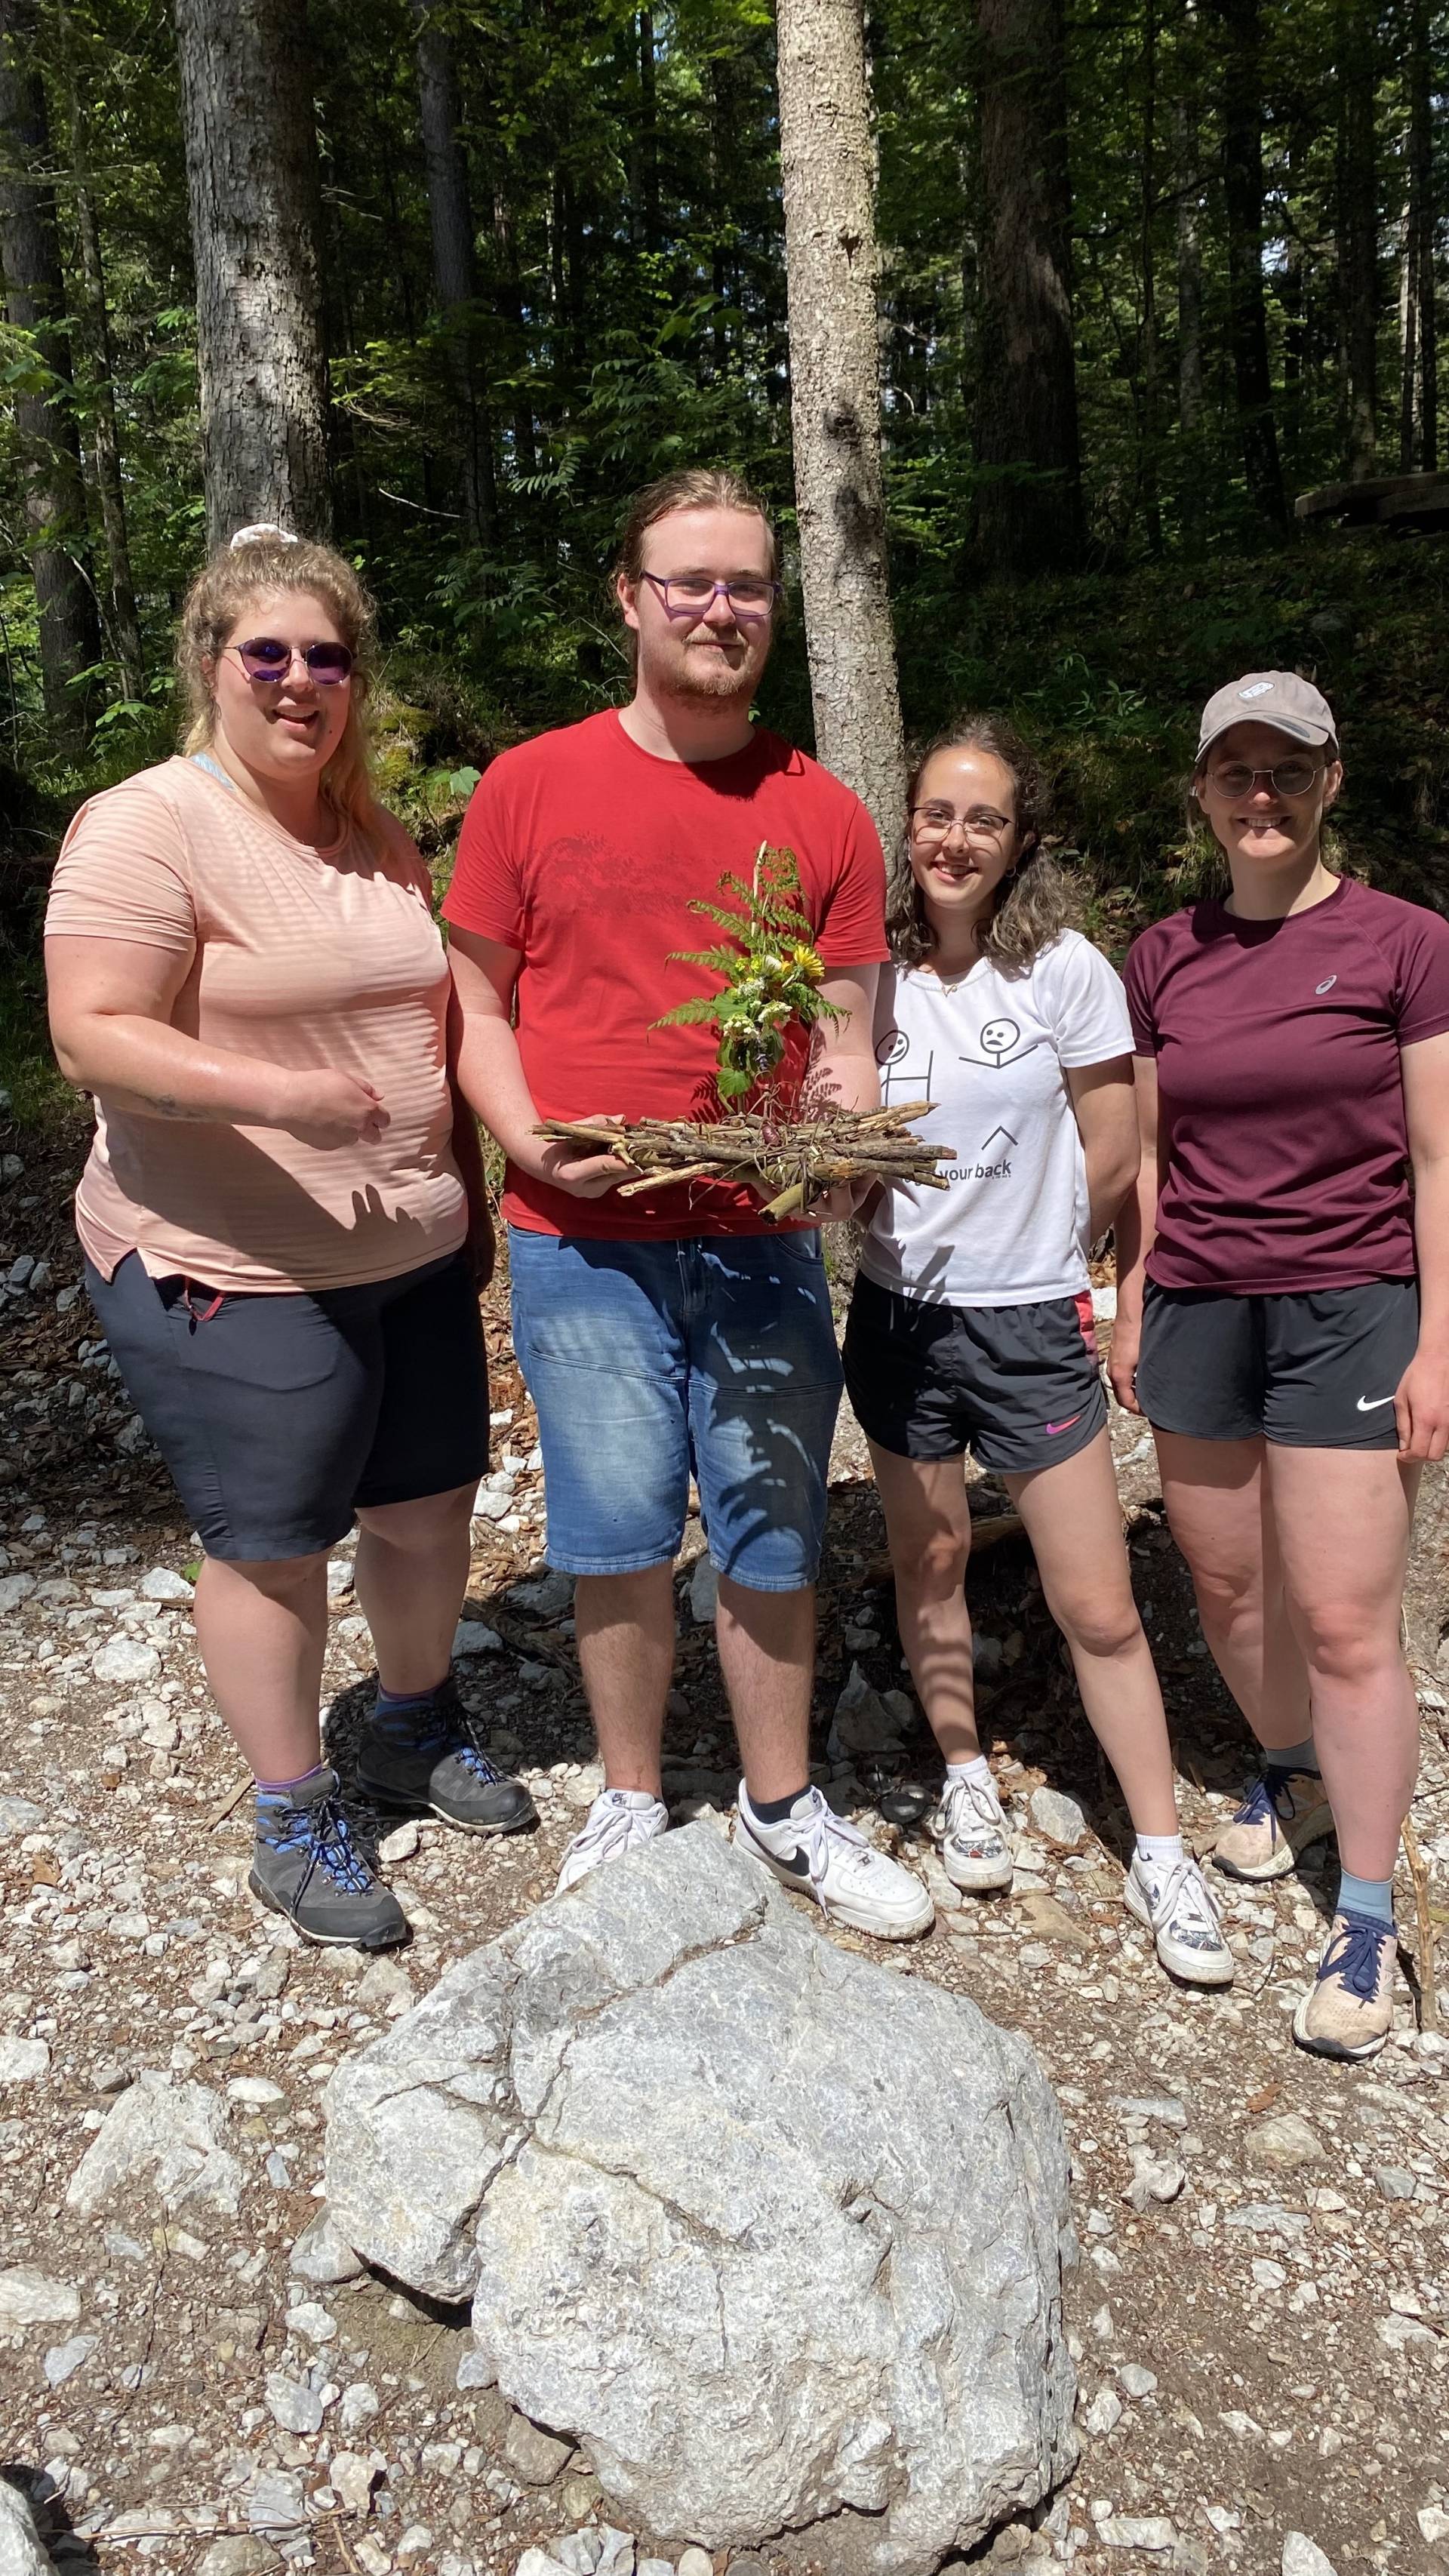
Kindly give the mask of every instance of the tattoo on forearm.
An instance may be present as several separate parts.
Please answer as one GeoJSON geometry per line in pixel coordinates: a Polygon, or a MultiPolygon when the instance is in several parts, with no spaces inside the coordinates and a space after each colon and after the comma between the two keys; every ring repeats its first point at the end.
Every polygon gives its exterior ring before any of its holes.
{"type": "Polygon", "coordinates": [[[215,1113],[204,1107],[181,1102],[174,1095],[155,1095],[148,1104],[152,1114],[160,1117],[182,1121],[201,1122],[214,1118],[215,1113]]]}

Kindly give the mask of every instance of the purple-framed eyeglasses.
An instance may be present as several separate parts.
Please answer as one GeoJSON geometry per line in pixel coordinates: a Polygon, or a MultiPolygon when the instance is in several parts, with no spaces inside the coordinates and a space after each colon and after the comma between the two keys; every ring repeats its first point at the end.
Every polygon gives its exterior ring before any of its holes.
{"type": "Polygon", "coordinates": [[[673,621],[688,619],[695,622],[708,613],[717,597],[723,595],[737,624],[745,625],[766,621],[781,593],[780,583],[761,577],[743,576],[721,581],[699,572],[661,578],[646,570],[641,577],[655,588],[665,613],[673,621]]]}

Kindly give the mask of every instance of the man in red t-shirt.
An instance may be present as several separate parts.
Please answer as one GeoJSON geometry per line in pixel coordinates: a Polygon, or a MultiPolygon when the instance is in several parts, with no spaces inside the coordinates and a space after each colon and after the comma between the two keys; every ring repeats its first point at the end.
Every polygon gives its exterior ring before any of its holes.
{"type": "Polygon", "coordinates": [[[733,475],[709,471],[667,476],[633,504],[615,573],[636,664],[632,701],[505,753],[487,770],[467,814],[445,912],[465,1028],[458,1078],[505,1153],[515,1347],[539,1416],[553,1564],[576,1575],[577,1644],[607,1783],[564,1859],[561,1888],[665,1829],[659,1749],[674,1652],[673,1577],[694,1473],[718,1584],[717,1640],[743,1757],[737,1840],[842,1923],[898,1939],[927,1929],[933,1908],[921,1883],[834,1815],[807,1777],[816,1579],[841,1374],[816,1229],[766,1229],[757,1196],[737,1186],[685,1184],[620,1198],[628,1166],[539,1138],[541,1117],[696,1117],[711,1106],[716,1037],[712,1027],[657,1025],[698,983],[673,953],[711,944],[691,901],[716,899],[725,870],[748,877],[761,842],[792,849],[836,1013],[814,1032],[810,1079],[847,1107],[878,1101],[871,1037],[875,979],[885,957],[883,857],[870,815],[848,788],[750,718],[780,599],[776,541],[761,502],[733,475]]]}

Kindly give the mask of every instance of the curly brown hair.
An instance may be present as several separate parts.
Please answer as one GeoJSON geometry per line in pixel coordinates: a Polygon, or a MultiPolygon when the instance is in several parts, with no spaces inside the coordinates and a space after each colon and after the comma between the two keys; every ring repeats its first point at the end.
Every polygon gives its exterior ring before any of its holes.
{"type": "Polygon", "coordinates": [[[940,733],[915,755],[907,786],[907,814],[886,922],[893,957],[904,966],[921,966],[937,946],[923,895],[910,868],[910,814],[928,761],[944,750],[975,750],[998,759],[1012,776],[1018,848],[1015,864],[998,886],[995,909],[979,937],[980,952],[1007,973],[1022,973],[1065,927],[1069,912],[1068,886],[1060,869],[1041,847],[1041,835],[1049,816],[1049,788],[1042,764],[1027,742],[1005,718],[967,713],[940,733]]]}

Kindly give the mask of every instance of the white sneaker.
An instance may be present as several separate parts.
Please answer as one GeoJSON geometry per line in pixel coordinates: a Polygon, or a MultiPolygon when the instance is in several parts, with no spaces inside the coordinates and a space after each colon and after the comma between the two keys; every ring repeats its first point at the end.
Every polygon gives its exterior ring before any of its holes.
{"type": "Polygon", "coordinates": [[[1152,1931],[1158,1960],[1169,1973],[1187,1983],[1208,1987],[1223,1987],[1233,1982],[1234,1962],[1222,1930],[1218,1903],[1196,1860],[1186,1856],[1158,1873],[1149,1870],[1135,1851],[1123,1885],[1126,1909],[1152,1931]]]}
{"type": "Polygon", "coordinates": [[[566,1848],[555,1892],[564,1893],[606,1862],[614,1860],[663,1833],[669,1825],[668,1808],[644,1792],[606,1789],[594,1800],[585,1823],[566,1848]]]}
{"type": "Polygon", "coordinates": [[[906,1940],[928,1932],[934,1921],[934,1906],[928,1891],[914,1874],[876,1849],[854,1825],[834,1813],[818,1787],[809,1787],[795,1801],[788,1818],[778,1824],[763,1824],[752,1812],[743,1780],[739,1787],[735,1842],[770,1867],[783,1883],[813,1897],[830,1920],[887,1940],[906,1940]]]}
{"type": "Polygon", "coordinates": [[[942,1807],[943,1824],[942,1859],[946,1874],[956,1887],[966,1892],[987,1892],[1009,1888],[1013,1877],[1014,1855],[1004,1814],[994,1786],[964,1779],[948,1783],[942,1807]]]}

